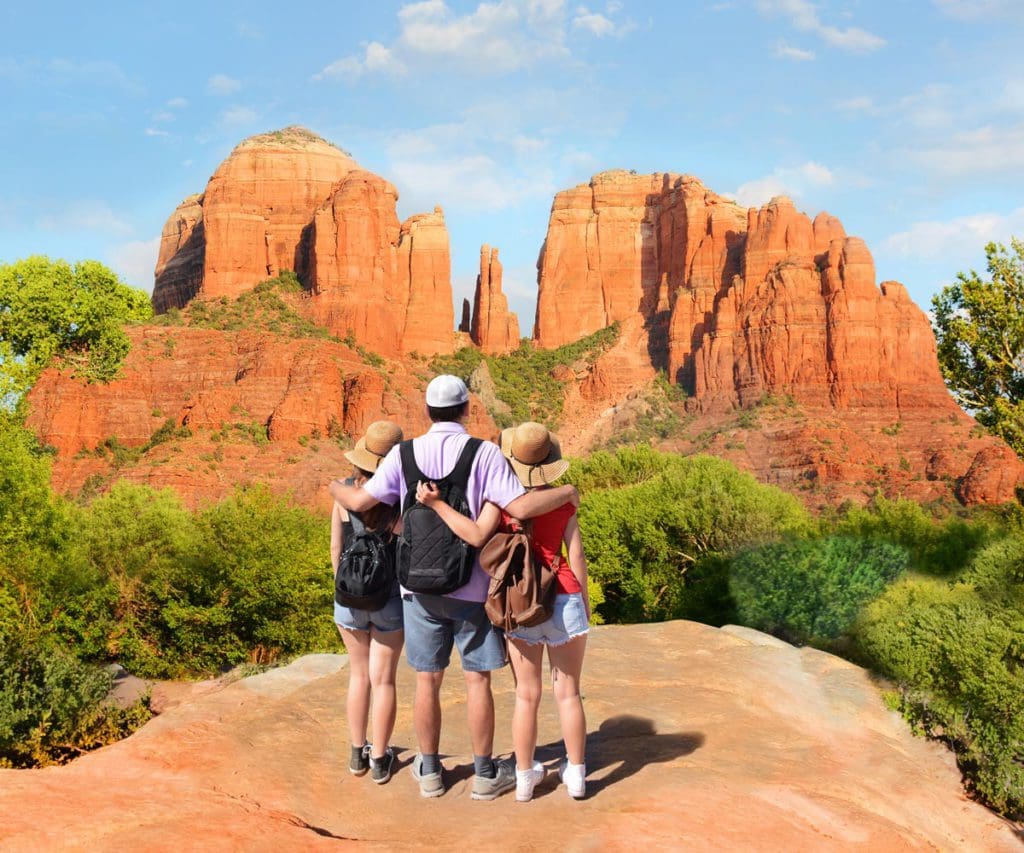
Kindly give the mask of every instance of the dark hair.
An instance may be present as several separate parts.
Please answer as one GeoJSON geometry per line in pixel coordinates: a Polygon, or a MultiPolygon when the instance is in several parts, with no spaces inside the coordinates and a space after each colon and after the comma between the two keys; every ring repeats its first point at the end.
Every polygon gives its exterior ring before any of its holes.
{"type": "Polygon", "coordinates": [[[436,407],[428,405],[427,409],[430,420],[435,423],[439,422],[454,421],[458,421],[468,413],[469,400],[456,405],[443,407],[436,407]]]}
{"type": "MultiPolygon", "coordinates": [[[[379,502],[368,510],[361,512],[359,516],[368,530],[382,532],[390,532],[400,514],[398,505],[390,505],[379,502]]],[[[373,473],[355,466],[353,481],[358,485],[363,485],[368,478],[373,477],[373,473]]]]}

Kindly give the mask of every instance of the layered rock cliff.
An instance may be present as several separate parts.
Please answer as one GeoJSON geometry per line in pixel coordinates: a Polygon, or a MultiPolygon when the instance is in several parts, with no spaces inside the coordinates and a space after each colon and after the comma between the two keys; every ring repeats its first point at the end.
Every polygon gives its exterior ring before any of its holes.
{"type": "Polygon", "coordinates": [[[472,319],[470,329],[472,340],[483,352],[490,354],[502,354],[517,349],[520,340],[517,314],[509,311],[507,299],[502,290],[502,267],[498,257],[498,249],[483,245],[480,251],[480,272],[477,278],[472,319]]]}
{"type": "Polygon", "coordinates": [[[399,223],[396,211],[398,192],[384,179],[360,168],[349,155],[304,129],[294,127],[246,139],[217,169],[202,195],[191,196],[176,209],[163,229],[153,297],[156,312],[186,305],[193,298],[235,297],[285,270],[293,270],[311,292],[315,318],[341,338],[351,333],[359,343],[386,356],[414,352],[431,355],[452,350],[454,322],[447,229],[440,208],[399,223]]]}

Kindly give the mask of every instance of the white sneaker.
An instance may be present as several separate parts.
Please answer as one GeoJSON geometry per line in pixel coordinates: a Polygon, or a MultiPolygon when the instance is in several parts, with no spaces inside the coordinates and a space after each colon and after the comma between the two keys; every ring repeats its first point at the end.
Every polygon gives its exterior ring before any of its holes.
{"type": "Polygon", "coordinates": [[[517,768],[516,773],[516,802],[529,802],[532,798],[535,786],[541,782],[546,774],[543,765],[539,762],[534,762],[533,767],[524,771],[517,768]]]}
{"type": "Polygon", "coordinates": [[[567,792],[569,796],[575,799],[581,799],[585,797],[586,789],[586,769],[585,764],[573,764],[564,759],[560,767],[559,775],[562,781],[566,786],[567,792]]]}

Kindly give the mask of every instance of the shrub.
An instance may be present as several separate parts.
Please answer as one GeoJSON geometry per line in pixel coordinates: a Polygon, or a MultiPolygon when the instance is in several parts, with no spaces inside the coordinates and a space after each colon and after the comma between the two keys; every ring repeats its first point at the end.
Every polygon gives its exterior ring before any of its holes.
{"type": "Polygon", "coordinates": [[[781,542],[747,550],[737,555],[732,562],[729,584],[742,623],[800,643],[829,644],[848,630],[862,606],[877,595],[907,567],[907,551],[888,543],[845,537],[829,537],[825,539],[781,542]]]}
{"type": "Polygon", "coordinates": [[[623,449],[614,454],[602,454],[595,465],[574,473],[581,481],[606,482],[650,476],[634,485],[583,492],[580,521],[592,574],[604,589],[605,601],[598,610],[606,622],[632,622],[681,617],[694,618],[719,624],[731,618],[731,605],[721,558],[740,547],[810,530],[810,517],[798,501],[780,490],[760,484],[724,460],[703,456],[683,458],[646,449],[623,449]]]}
{"type": "Polygon", "coordinates": [[[22,636],[0,637],[0,766],[25,767],[61,763],[83,752],[123,738],[144,723],[150,716],[147,703],[141,702],[125,710],[105,703],[111,684],[111,676],[102,669],[85,665],[57,644],[30,640],[22,636]]]}
{"type": "Polygon", "coordinates": [[[899,683],[899,707],[919,730],[949,742],[970,785],[989,804],[1011,817],[1024,817],[1024,585],[1024,542],[1016,538],[997,542],[979,553],[962,576],[952,581],[914,577],[896,584],[865,609],[855,630],[860,651],[867,662],[899,683]]]}

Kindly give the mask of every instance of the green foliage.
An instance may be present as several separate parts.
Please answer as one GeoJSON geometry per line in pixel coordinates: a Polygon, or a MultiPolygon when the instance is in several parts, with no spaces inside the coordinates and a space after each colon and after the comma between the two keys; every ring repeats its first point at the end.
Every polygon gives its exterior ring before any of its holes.
{"type": "Polygon", "coordinates": [[[831,524],[824,524],[825,529],[846,536],[884,541],[904,548],[909,553],[911,569],[928,574],[948,575],[961,569],[968,561],[972,554],[995,535],[995,522],[981,518],[973,522],[953,514],[938,522],[916,502],[905,499],[891,500],[878,496],[867,507],[847,506],[831,524]]]}
{"type": "Polygon", "coordinates": [[[776,634],[795,642],[825,645],[847,632],[862,606],[877,595],[907,568],[908,556],[904,550],[888,543],[838,536],[818,540],[790,541],[774,543],[740,552],[732,561],[730,586],[742,623],[776,634]]]}
{"type": "Polygon", "coordinates": [[[111,682],[111,676],[100,668],[83,664],[72,654],[55,643],[43,643],[15,635],[0,638],[0,766],[13,767],[43,766],[66,761],[83,752],[121,739],[142,725],[151,715],[145,700],[125,710],[105,703],[111,682]]]}
{"type": "Polygon", "coordinates": [[[971,786],[988,803],[1011,818],[1024,818],[1024,571],[1024,540],[1014,537],[997,542],[978,553],[964,574],[950,581],[928,578],[909,578],[893,586],[865,609],[857,627],[857,637],[862,656],[874,667],[900,683],[900,710],[923,732],[949,742],[971,786]]]}
{"type": "Polygon", "coordinates": [[[29,389],[41,371],[58,357],[79,376],[90,381],[107,381],[115,375],[130,345],[123,328],[126,323],[141,322],[149,318],[152,312],[147,294],[123,284],[115,273],[97,261],[81,261],[73,266],[62,260],[52,261],[43,256],[33,256],[11,264],[0,265],[0,405],[18,397],[29,389]]]}
{"type": "Polygon", "coordinates": [[[1012,238],[1010,252],[1001,244],[989,243],[985,248],[989,278],[984,279],[974,271],[958,273],[954,283],[946,286],[932,300],[940,366],[948,386],[960,404],[973,413],[981,424],[1004,439],[1020,454],[1024,454],[1024,242],[1012,238]]]}
{"type": "Polygon", "coordinates": [[[670,383],[664,371],[659,371],[654,381],[648,389],[644,398],[644,410],[637,416],[633,427],[615,432],[608,443],[609,447],[653,442],[666,439],[678,433],[683,423],[678,407],[687,397],[685,390],[670,383]]]}
{"type": "Polygon", "coordinates": [[[509,407],[510,411],[490,412],[501,427],[529,420],[540,422],[554,429],[563,407],[564,381],[555,378],[552,374],[556,367],[571,365],[582,359],[591,362],[617,342],[619,331],[618,324],[614,324],[591,335],[553,350],[536,349],[528,339],[523,339],[519,349],[502,356],[486,356],[473,347],[464,348],[450,356],[439,356],[430,363],[434,373],[450,373],[466,380],[481,361],[486,361],[495,386],[496,396],[509,407]]]}
{"type": "Polygon", "coordinates": [[[607,483],[614,487],[585,490],[580,515],[591,573],[604,589],[605,601],[598,610],[606,622],[630,622],[682,617],[720,623],[732,617],[723,556],[738,548],[784,535],[795,535],[811,530],[811,519],[796,499],[776,489],[762,485],[724,460],[702,456],[686,458],[633,447],[613,454],[595,454],[572,475],[580,483],[607,483]],[[635,485],[614,486],[631,480],[635,485]]]}
{"type": "Polygon", "coordinates": [[[194,299],[182,310],[168,312],[155,318],[154,324],[169,327],[183,325],[227,331],[239,331],[245,329],[260,330],[290,338],[332,339],[330,332],[305,318],[288,303],[286,296],[301,293],[304,289],[293,271],[283,270],[278,276],[261,282],[252,289],[232,300],[227,297],[212,299],[194,299]]]}

